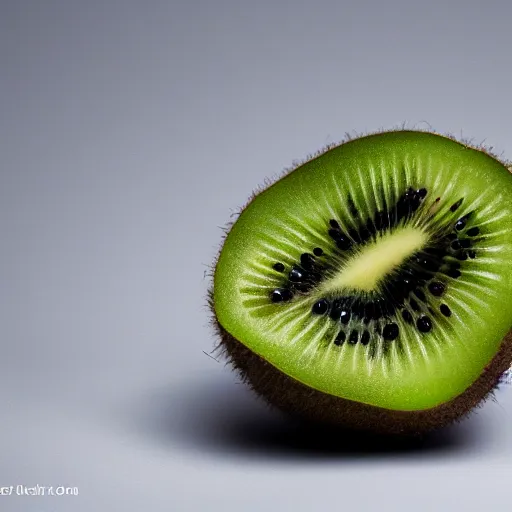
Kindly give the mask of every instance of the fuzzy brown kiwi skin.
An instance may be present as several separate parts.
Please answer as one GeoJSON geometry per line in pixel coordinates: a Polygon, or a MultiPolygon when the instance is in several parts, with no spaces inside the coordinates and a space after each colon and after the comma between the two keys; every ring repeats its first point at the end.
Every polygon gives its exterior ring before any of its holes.
{"type": "MultiPolygon", "coordinates": [[[[502,341],[499,350],[475,382],[460,395],[444,403],[429,409],[414,411],[396,411],[353,401],[331,395],[309,387],[285,374],[242,344],[225,330],[214,315],[213,323],[220,340],[218,348],[222,349],[231,364],[241,377],[253,390],[270,404],[291,415],[298,416],[313,422],[343,428],[369,431],[376,434],[397,435],[420,435],[449,425],[465,418],[488,398],[497,386],[503,373],[510,368],[512,361],[512,332],[508,333],[502,341]]],[[[210,306],[214,312],[213,301],[210,294],[210,306]]]]}
{"type": "MultiPolygon", "coordinates": [[[[466,418],[489,398],[500,382],[501,376],[512,367],[512,330],[503,338],[498,351],[475,382],[462,393],[449,401],[429,409],[414,411],[400,411],[387,409],[334,396],[309,387],[285,374],[264,359],[253,352],[230,334],[219,322],[215,311],[213,287],[208,291],[208,304],[211,314],[211,321],[219,340],[216,350],[220,349],[244,382],[270,405],[279,409],[286,413],[317,423],[343,428],[367,431],[377,434],[392,435],[420,435],[442,428],[466,418]]],[[[257,196],[274,183],[269,179],[262,187],[254,191],[244,206],[238,210],[224,230],[224,240],[237,218],[257,196]]],[[[500,161],[497,155],[489,148],[466,141],[460,141],[451,135],[441,134],[432,130],[424,130],[425,132],[443,136],[464,144],[469,148],[484,152],[500,161]]],[[[276,181],[310,160],[340,144],[331,144],[285,171],[276,181]]],[[[222,243],[211,273],[212,279],[222,248],[222,243]]],[[[348,135],[341,144],[364,135],[352,137],[348,135]]],[[[502,162],[512,173],[512,162],[502,162]]],[[[375,133],[386,133],[387,129],[375,133]]],[[[395,131],[409,131],[402,128],[395,131]]]]}

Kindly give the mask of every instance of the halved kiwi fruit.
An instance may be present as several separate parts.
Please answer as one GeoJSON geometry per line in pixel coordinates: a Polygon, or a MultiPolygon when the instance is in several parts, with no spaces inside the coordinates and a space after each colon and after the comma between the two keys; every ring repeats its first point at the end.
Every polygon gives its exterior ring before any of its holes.
{"type": "Polygon", "coordinates": [[[484,150],[438,134],[412,131],[392,131],[365,136],[330,148],[301,165],[252,198],[228,232],[216,263],[210,302],[223,348],[251,386],[271,403],[287,411],[320,421],[381,432],[414,433],[441,427],[466,415],[489,394],[512,362],[512,336],[507,334],[512,324],[512,177],[505,164],[484,150]]]}

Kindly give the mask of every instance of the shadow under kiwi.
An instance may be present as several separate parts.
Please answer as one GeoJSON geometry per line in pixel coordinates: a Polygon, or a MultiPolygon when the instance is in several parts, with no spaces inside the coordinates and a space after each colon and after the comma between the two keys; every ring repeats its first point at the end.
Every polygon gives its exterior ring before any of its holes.
{"type": "Polygon", "coordinates": [[[225,378],[209,379],[183,385],[182,389],[162,390],[147,398],[144,407],[136,413],[144,436],[150,436],[159,442],[202,453],[258,458],[301,458],[310,460],[317,458],[356,459],[366,458],[443,456],[461,454],[467,455],[471,448],[479,445],[480,429],[475,415],[459,424],[418,437],[385,436],[315,424],[288,416],[268,406],[258,398],[244,385],[225,378]]]}

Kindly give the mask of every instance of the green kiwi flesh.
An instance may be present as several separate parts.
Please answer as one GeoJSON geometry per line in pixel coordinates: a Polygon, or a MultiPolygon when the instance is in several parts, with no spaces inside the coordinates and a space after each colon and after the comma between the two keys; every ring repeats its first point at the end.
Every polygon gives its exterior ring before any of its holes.
{"type": "Polygon", "coordinates": [[[227,235],[217,261],[210,301],[223,348],[250,385],[271,403],[290,412],[351,427],[390,432],[419,432],[442,426],[466,414],[485,398],[512,363],[512,339],[507,334],[512,324],[512,267],[512,178],[506,166],[487,152],[439,135],[425,132],[393,131],[362,137],[329,149],[300,166],[257,195],[245,207],[227,235]]]}

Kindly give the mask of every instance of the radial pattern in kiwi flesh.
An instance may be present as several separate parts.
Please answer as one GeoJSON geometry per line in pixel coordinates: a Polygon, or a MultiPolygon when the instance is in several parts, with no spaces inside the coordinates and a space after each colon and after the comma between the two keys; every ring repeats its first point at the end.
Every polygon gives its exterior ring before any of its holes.
{"type": "Polygon", "coordinates": [[[421,132],[399,131],[366,136],[335,147],[301,165],[252,199],[229,231],[215,267],[212,305],[224,345],[234,362],[258,392],[284,409],[356,427],[395,431],[421,431],[443,425],[463,415],[482,400],[512,361],[512,350],[507,335],[512,323],[512,177],[503,163],[485,152],[439,135],[421,132]]]}

